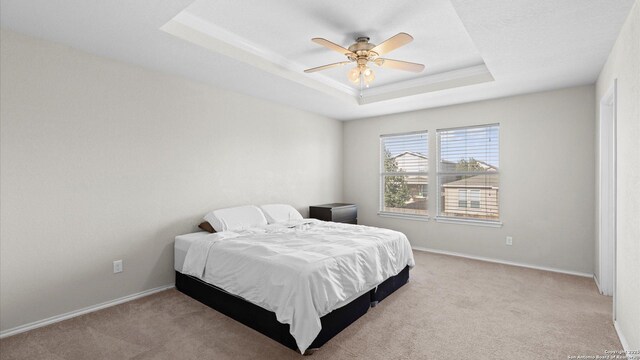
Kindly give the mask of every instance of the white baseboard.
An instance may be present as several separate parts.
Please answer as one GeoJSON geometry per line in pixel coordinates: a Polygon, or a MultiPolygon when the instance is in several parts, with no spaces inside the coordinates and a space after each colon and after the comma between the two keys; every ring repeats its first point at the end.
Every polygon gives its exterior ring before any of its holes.
{"type": "Polygon", "coordinates": [[[503,260],[484,257],[469,255],[461,253],[447,251],[421,247],[412,246],[412,249],[422,251],[453,256],[489,262],[534,269],[578,276],[585,277],[593,278],[594,274],[585,273],[566,270],[548,267],[527,264],[503,260]]]}
{"type": "Polygon", "coordinates": [[[614,321],[614,327],[622,345],[624,350],[628,352],[631,350],[628,343],[626,339],[622,333],[619,326],[617,321],[614,321]]]}
{"type": "Polygon", "coordinates": [[[603,294],[603,291],[601,290],[599,282],[596,275],[594,273],[593,277],[594,281],[596,284],[598,290],[600,294],[603,294]]]}
{"type": "Polygon", "coordinates": [[[147,296],[155,293],[169,289],[174,287],[174,284],[171,284],[158,287],[112,300],[91,306],[69,312],[33,322],[2,331],[0,333],[0,339],[38,328],[75,317],[99,310],[123,303],[147,296]]]}

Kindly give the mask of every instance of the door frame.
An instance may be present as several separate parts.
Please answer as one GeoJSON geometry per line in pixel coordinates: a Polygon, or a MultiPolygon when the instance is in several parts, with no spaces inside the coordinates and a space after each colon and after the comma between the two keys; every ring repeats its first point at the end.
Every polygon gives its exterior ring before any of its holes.
{"type": "Polygon", "coordinates": [[[599,263],[599,278],[600,292],[605,295],[613,296],[613,320],[616,319],[616,213],[616,184],[617,162],[616,129],[617,103],[617,79],[614,79],[613,83],[605,94],[600,100],[599,127],[599,146],[598,151],[599,157],[599,185],[598,189],[599,199],[598,217],[599,231],[598,237],[599,263]]]}

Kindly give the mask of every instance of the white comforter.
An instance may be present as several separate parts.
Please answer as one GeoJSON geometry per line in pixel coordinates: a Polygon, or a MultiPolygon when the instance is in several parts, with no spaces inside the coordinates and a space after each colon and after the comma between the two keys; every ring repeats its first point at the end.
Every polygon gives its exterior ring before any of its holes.
{"type": "Polygon", "coordinates": [[[194,276],[275,313],[279,322],[288,324],[302,354],[307,349],[321,330],[320,317],[340,307],[373,288],[388,278],[397,274],[408,265],[413,267],[415,263],[410,245],[405,235],[396,231],[372,227],[325,222],[314,220],[301,220],[286,224],[276,224],[235,232],[226,231],[209,235],[193,243],[187,253],[182,273],[194,276]]]}

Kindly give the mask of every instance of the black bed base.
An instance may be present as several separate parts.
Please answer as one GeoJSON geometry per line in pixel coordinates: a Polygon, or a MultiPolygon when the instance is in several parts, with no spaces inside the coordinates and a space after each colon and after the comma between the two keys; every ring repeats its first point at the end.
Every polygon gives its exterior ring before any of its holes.
{"type": "Polygon", "coordinates": [[[407,266],[397,275],[389,278],[382,283],[376,288],[371,290],[370,294],[371,296],[371,306],[374,307],[379,302],[383,300],[392,293],[402,286],[408,282],[409,278],[409,267],[407,266]]]}
{"type": "MultiPolygon", "coordinates": [[[[277,321],[276,314],[236,296],[230,294],[217,287],[202,281],[194,277],[176,271],[176,288],[187,295],[292,349],[298,351],[297,343],[290,333],[290,324],[283,324],[277,321]]],[[[348,326],[366,313],[370,307],[374,306],[407,282],[409,277],[409,268],[405,267],[399,274],[388,279],[375,288],[352,301],[348,304],[333,311],[320,318],[322,329],[308,349],[315,349],[319,348],[348,326]]]]}

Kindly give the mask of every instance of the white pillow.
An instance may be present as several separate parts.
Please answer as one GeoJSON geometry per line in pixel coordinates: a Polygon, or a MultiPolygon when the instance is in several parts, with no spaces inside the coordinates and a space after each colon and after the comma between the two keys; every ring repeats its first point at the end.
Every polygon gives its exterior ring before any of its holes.
{"type": "Polygon", "coordinates": [[[262,211],[257,206],[251,205],[229,208],[215,210],[204,216],[204,220],[210,223],[214,229],[218,232],[229,230],[241,230],[260,226],[267,225],[267,221],[262,211]]]}
{"type": "Polygon", "coordinates": [[[303,219],[302,215],[294,208],[290,205],[284,204],[269,204],[267,205],[261,205],[260,207],[264,213],[269,223],[269,224],[276,223],[285,222],[291,220],[299,220],[303,219]]]}

